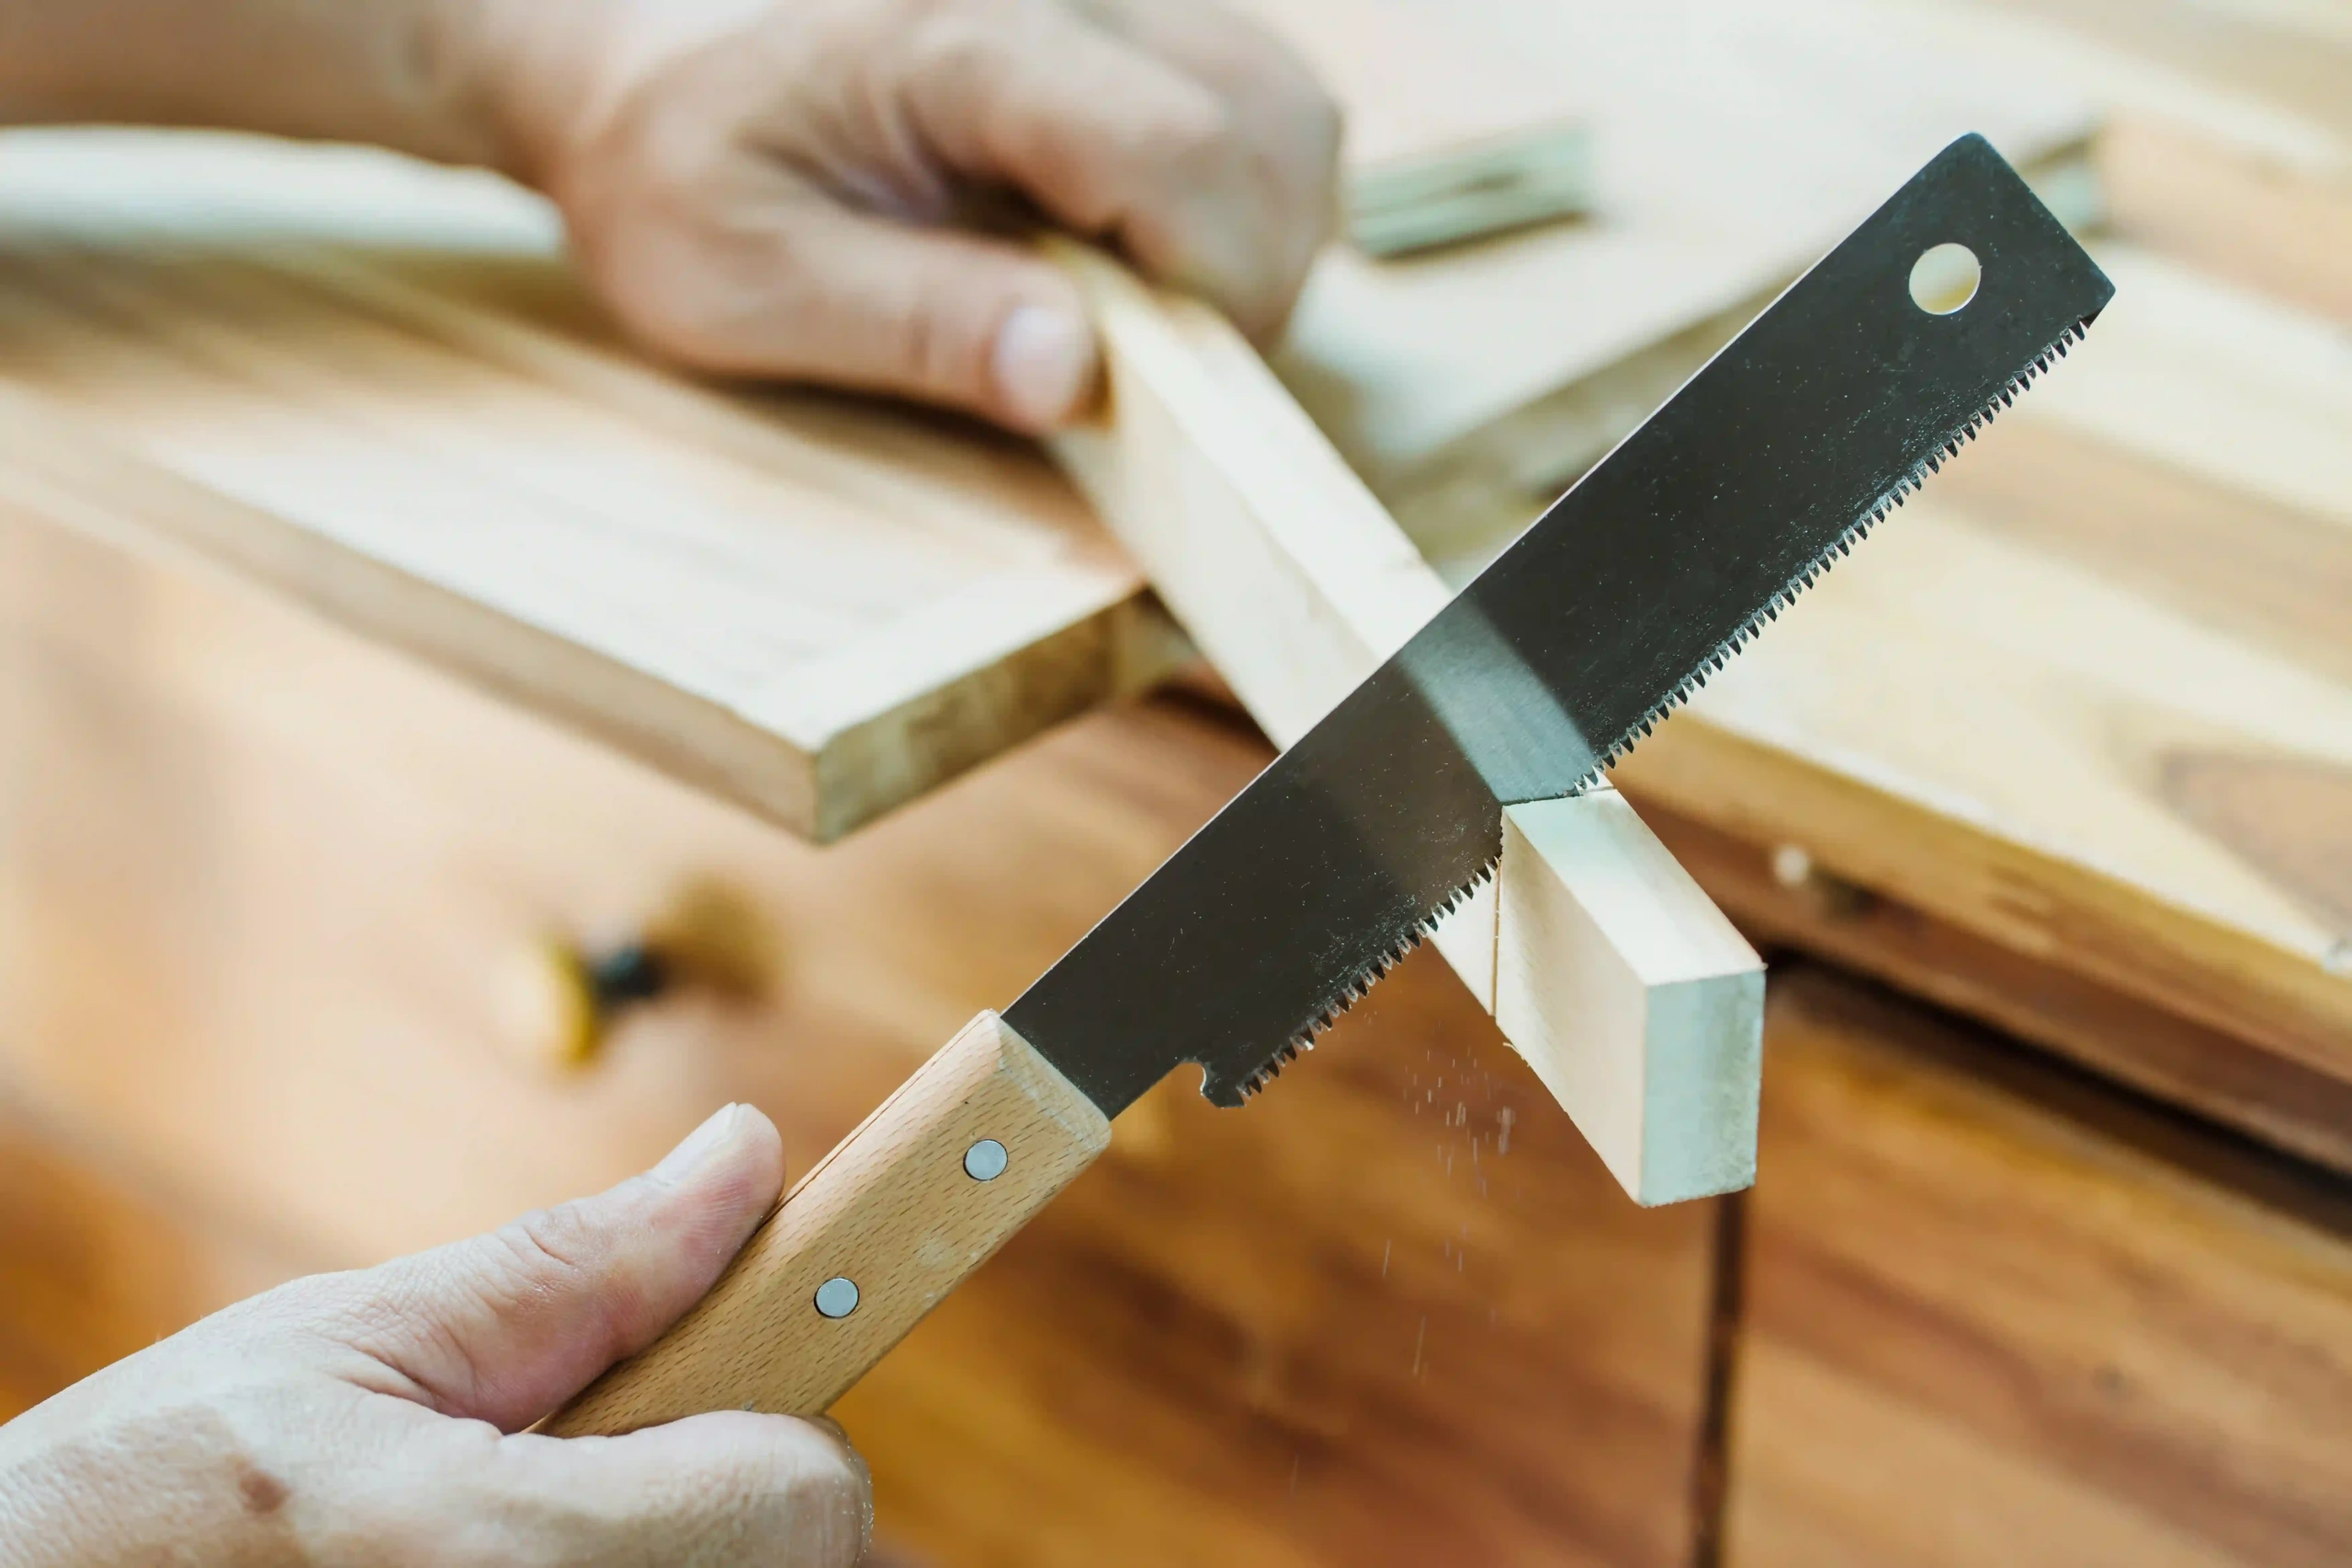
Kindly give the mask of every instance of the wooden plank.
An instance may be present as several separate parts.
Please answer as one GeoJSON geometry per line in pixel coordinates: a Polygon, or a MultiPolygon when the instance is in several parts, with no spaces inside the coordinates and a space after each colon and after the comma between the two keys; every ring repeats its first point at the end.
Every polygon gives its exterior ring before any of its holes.
{"type": "Polygon", "coordinates": [[[2342,260],[2352,249],[2352,176],[2335,179],[2303,174],[2279,158],[2218,141],[2153,114],[2118,115],[2098,143],[2098,169],[2109,208],[2111,231],[2119,236],[2248,291],[2336,321],[2352,323],[2352,270],[2342,260]]]}
{"type": "Polygon", "coordinates": [[[2352,1175],[2352,1083],[2285,1057],[2242,1035],[2182,1016],[2167,1007],[1952,924],[1900,899],[1846,880],[1787,844],[1758,844],[1708,827],[1646,798],[1642,807],[1662,840],[1751,939],[1769,952],[1801,950],[1997,1027],[2121,1083],[2319,1165],[2352,1175]]]}
{"type": "Polygon", "coordinates": [[[2272,355],[2242,335],[2280,311],[2164,269],[2154,258],[2118,253],[2118,270],[2144,287],[2122,292],[2083,354],[2084,385],[2061,390],[2074,362],[2052,378],[2048,410],[2028,400],[1708,690],[1619,771],[1626,788],[1750,842],[1787,847],[1821,870],[2023,955],[2256,1045],[2326,1079],[2352,1082],[2352,866],[2343,831],[2352,814],[2352,658],[2341,609],[2352,589],[2352,520],[2337,486],[2352,440],[2352,357],[2333,328],[2309,320],[2272,355]]]}
{"type": "MultiPolygon", "coordinates": [[[[47,137],[6,142],[0,168],[0,379],[33,390],[182,484],[177,502],[146,480],[147,520],[473,679],[521,694],[812,837],[828,840],[1072,714],[1144,687],[1186,653],[1069,488],[1033,449],[944,419],[820,395],[719,393],[647,367],[609,338],[560,263],[405,169],[356,153],[338,164],[351,186],[291,228],[247,209],[311,194],[320,156],[227,141],[47,137]],[[372,195],[382,202],[378,246],[321,241],[372,195]],[[184,194],[209,182],[219,209],[209,224],[184,194]],[[401,261],[403,220],[427,261],[401,261]]],[[[51,483],[106,483],[103,468],[11,444],[51,483]]]]}
{"type": "MultiPolygon", "coordinates": [[[[2204,487],[2225,489],[2273,512],[2292,513],[2352,530],[2352,344],[2332,321],[2223,284],[2135,245],[2100,244],[2095,253],[2119,288],[2115,315],[2100,317],[2098,347],[2048,378],[2024,407],[2029,428],[2053,424],[2170,469],[2204,487]]],[[[1966,469],[1972,480],[2001,464],[1966,469]]],[[[2324,231],[2308,236],[2312,245],[2330,239],[2324,231]]]]}
{"type": "MultiPolygon", "coordinates": [[[[2269,30],[2257,17],[2265,4],[2200,6],[2199,21],[2222,47],[2209,51],[2165,49],[2157,42],[2163,29],[2134,26],[2139,8],[2083,0],[2005,0],[1986,6],[1961,0],[1869,0],[1881,26],[1945,39],[1963,34],[1978,51],[2018,62],[2031,62],[2099,109],[2102,143],[2110,129],[2152,119],[2211,150],[2218,149],[2298,177],[2339,180],[2352,169],[2341,115],[2256,73],[2233,72],[2227,65],[2230,40],[2269,30]],[[2098,22],[2087,19],[2094,7],[2107,11],[2098,22]]],[[[2160,200],[2199,202],[2215,194],[2202,169],[2184,169],[2184,179],[2160,200]]],[[[2304,60],[2319,65],[2322,77],[2336,69],[2324,51],[2305,50],[2304,60]]],[[[2177,23],[2187,8],[2161,0],[2146,11],[2170,10],[2177,23]]],[[[2094,153],[2103,176],[2114,167],[2112,161],[2094,153]]],[[[2107,202],[2103,183],[2101,209],[2120,216],[2107,202]]],[[[2209,235],[2222,249],[2227,237],[2209,235]]]]}
{"type": "Polygon", "coordinates": [[[2299,114],[2352,142],[2352,99],[2345,90],[2352,76],[2352,29],[2342,8],[2327,0],[1996,0],[1992,8],[2063,29],[2167,66],[2189,78],[2231,90],[2299,114]]]}
{"type": "Polygon", "coordinates": [[[2010,1049],[1815,974],[1797,974],[1775,989],[1763,1151],[1770,1177],[1748,1201],[1747,1307],[1734,1410],[1727,1562],[1741,1568],[1955,1568],[2101,1564],[2319,1568],[2352,1554],[2352,1220],[2342,1185],[2054,1072],[2010,1049]]]}
{"type": "Polygon", "coordinates": [[[1405,6],[1329,0],[1251,0],[1250,10],[1293,45],[1332,91],[1346,117],[1343,173],[1348,236],[1359,250],[1374,257],[1398,255],[1580,212],[1592,201],[1595,155],[1581,104],[1541,64],[1405,6]]]}
{"type": "MultiPolygon", "coordinates": [[[[462,1235],[639,1169],[725,1100],[761,1104],[782,1126],[791,1169],[804,1171],[972,1010],[1006,1001],[1265,765],[1263,739],[1199,705],[1138,704],[1074,724],[842,844],[820,851],[582,739],[233,583],[158,568],[0,507],[0,745],[27,766],[0,795],[0,1054],[54,1114],[231,1216],[263,1216],[325,1263],[356,1264],[462,1235]],[[545,933],[623,936],[685,875],[724,874],[770,917],[779,980],[759,1006],[665,1005],[633,1018],[588,1073],[559,1079],[519,1070],[496,1043],[501,958],[545,933]]],[[[1636,1209],[1438,963],[1417,957],[1245,1111],[1218,1111],[1179,1076],[1122,1117],[1111,1152],[869,1377],[840,1412],[875,1466],[884,1533],[937,1568],[1109,1563],[1288,1568],[1391,1559],[1674,1568],[1688,1561],[1715,1208],[1636,1209]]]]}
{"type": "Polygon", "coordinates": [[[1492,552],[1489,527],[1507,530],[1590,464],[1676,389],[1717,346],[1956,134],[1982,130],[2077,217],[2091,210],[2086,161],[2092,115],[2034,59],[1984,45],[1963,17],[1893,16],[1871,0],[1815,0],[1768,8],[1719,0],[1671,6],[1414,0],[1444,26],[1534,62],[1592,108],[1600,188],[1591,220],[1390,265],[1336,251],[1313,278],[1275,368],[1423,549],[1456,578],[1492,552]]]}
{"type": "Polygon", "coordinates": [[[2253,642],[2238,640],[1922,503],[1776,626],[1774,637],[1620,769],[1620,778],[1691,817],[1753,841],[1786,845],[1838,877],[1892,896],[1996,942],[2244,1038],[2337,1079],[2352,1076],[2352,983],[2336,852],[2352,765],[2352,694],[2253,642]]]}
{"type": "MultiPolygon", "coordinates": [[[[1444,586],[1234,331],[1207,308],[1147,289],[1121,268],[1072,244],[1054,248],[1088,287],[1109,355],[1111,408],[1106,421],[1055,438],[1054,449],[1254,716],[1280,744],[1291,744],[1444,605],[1444,586]]],[[[1498,953],[1509,953],[1510,1034],[1639,1202],[1667,1202],[1733,1190],[1750,1181],[1762,964],[1611,790],[1506,814],[1521,829],[1494,898],[1475,900],[1441,922],[1432,940],[1484,1005],[1502,1017],[1498,953]]]]}

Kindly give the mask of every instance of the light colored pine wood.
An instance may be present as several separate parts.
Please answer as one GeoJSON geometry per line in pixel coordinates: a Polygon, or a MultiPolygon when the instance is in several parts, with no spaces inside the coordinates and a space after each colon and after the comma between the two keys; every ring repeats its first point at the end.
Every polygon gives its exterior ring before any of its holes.
{"type": "Polygon", "coordinates": [[[1733,1405],[1726,1563],[1745,1568],[2077,1568],[2086,1564],[2323,1568],[2352,1554],[2352,1225],[2341,1185],[2023,1061],[2015,1051],[1814,973],[1797,972],[1775,989],[1762,1151],[1770,1175],[1748,1201],[1747,1313],[1733,1405]]]}
{"type": "MultiPolygon", "coordinates": [[[[1058,241],[1050,249],[1086,283],[1108,351],[1110,407],[1104,420],[1055,438],[1054,447],[1111,527],[1263,728],[1282,744],[1294,742],[1444,605],[1444,586],[1231,327],[1208,308],[1148,288],[1108,259],[1058,241]]],[[[1752,1175],[1758,1014],[1754,1005],[1687,1007],[1691,981],[1743,997],[1761,988],[1761,963],[1612,791],[1545,806],[1520,840],[1523,874],[1544,890],[1522,901],[1497,883],[1438,926],[1432,940],[1584,1129],[1611,1129],[1610,1168],[1640,1202],[1663,1202],[1729,1190],[1752,1175]],[[1589,919],[1514,926],[1521,914],[1550,910],[1564,887],[1592,907],[1589,919]],[[1513,954],[1512,1018],[1503,1020],[1496,978],[1498,952],[1513,954]],[[1617,981],[1604,1002],[1595,987],[1603,976],[1617,981]]]]}
{"type": "Polygon", "coordinates": [[[1390,257],[1581,211],[1592,199],[1594,154],[1580,104],[1542,66],[1406,6],[1331,0],[1250,0],[1250,10],[1293,45],[1332,91],[1346,115],[1343,175],[1349,239],[1366,254],[1390,257]]]}
{"type": "Polygon", "coordinates": [[[1450,596],[1407,538],[1230,324],[1209,307],[1145,286],[1123,266],[1080,244],[1049,240],[1047,249],[1084,284],[1108,352],[1108,414],[1052,439],[1052,449],[1267,733],[1281,746],[1292,744],[1445,605],[1450,596]]]}
{"type": "Polygon", "coordinates": [[[2098,163],[2115,233],[2216,278],[2324,317],[2352,325],[2352,269],[2342,263],[2352,251],[2352,155],[2331,173],[2300,173],[2290,160],[2201,135],[2152,112],[2120,113],[2098,141],[2098,163]]]}
{"type": "Polygon", "coordinates": [[[1745,1189],[1755,1181],[1765,976],[1757,954],[1614,791],[1580,800],[1514,807],[1505,820],[1493,1013],[1629,1193],[1646,1205],[1745,1189]]]}
{"type": "Polygon", "coordinates": [[[2245,96],[2306,118],[2352,143],[2352,105],[2344,87],[2352,78],[2352,24],[2334,0],[1997,0],[1989,9],[2050,25],[2048,31],[2075,34],[2171,68],[2186,78],[2245,96]]]}
{"type": "Polygon", "coordinates": [[[1069,488],[1033,450],[952,422],[817,394],[721,394],[648,367],[609,338],[558,259],[472,210],[480,197],[361,153],[325,163],[347,177],[317,212],[276,213],[312,194],[320,156],[229,141],[92,135],[0,141],[0,380],[32,390],[146,464],[147,519],[344,618],[574,721],[819,840],[830,840],[1070,715],[1148,684],[1186,653],[1069,488]],[[211,216],[183,197],[210,183],[211,216]]]}
{"type": "MultiPolygon", "coordinates": [[[[2212,152],[2268,164],[2275,172],[2338,181],[2352,171],[2352,148],[2335,103],[2264,81],[2261,72],[2235,71],[2233,46],[2267,28],[2245,26],[2256,9],[2228,4],[2201,7],[2197,23],[2219,48],[2186,51],[2165,47],[2164,32],[2180,23],[2188,10],[2167,1],[2146,7],[2077,0],[1869,0],[1877,25],[1939,40],[1964,34],[1975,50],[2016,60],[2031,59],[2102,114],[2101,144],[2115,127],[2152,119],[2197,143],[2176,195],[2201,204],[2217,194],[2206,177],[2212,152]],[[2154,28],[2137,25],[2143,15],[2158,19],[2154,28]]],[[[2302,59],[2322,81],[2338,70],[2324,51],[2304,50],[2302,59]]],[[[2101,150],[2102,177],[2114,168],[2101,150]]]]}
{"type": "Polygon", "coordinates": [[[992,1011],[975,1018],[789,1192],[707,1295],[653,1346],[613,1369],[537,1429],[557,1436],[615,1435],[712,1410],[738,1408],[807,1416],[822,1414],[968,1276],[1105,1150],[1112,1133],[1100,1111],[992,1011]],[[974,1151],[993,1144],[997,1163],[974,1168],[974,1151]]]}
{"type": "MultiPolygon", "coordinates": [[[[2104,243],[2094,252],[2118,288],[2118,301],[2093,329],[2100,337],[2095,349],[2051,378],[2022,407],[2029,425],[2053,424],[2247,499],[2352,529],[2352,342],[2325,315],[2287,306],[2210,277],[2136,245],[2104,243]]],[[[2301,254],[2352,237],[2352,186],[2346,186],[2341,233],[2311,232],[2301,254]]]]}

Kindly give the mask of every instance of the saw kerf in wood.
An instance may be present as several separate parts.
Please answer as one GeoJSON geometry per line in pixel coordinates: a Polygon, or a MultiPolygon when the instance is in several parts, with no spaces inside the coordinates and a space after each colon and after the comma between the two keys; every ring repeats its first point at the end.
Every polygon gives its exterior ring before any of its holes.
{"type": "MultiPolygon", "coordinates": [[[[1055,455],[1269,737],[1288,746],[1440,612],[1451,597],[1437,574],[1232,325],[1202,302],[1149,288],[1107,254],[1057,238],[1046,248],[1087,291],[1105,348],[1110,381],[1106,415],[1053,438],[1055,455]]],[[[1765,964],[1616,792],[1603,784],[1577,796],[1509,807],[1498,874],[1436,925],[1430,938],[1637,1203],[1657,1206],[1739,1190],[1754,1180],[1765,964]]]]}

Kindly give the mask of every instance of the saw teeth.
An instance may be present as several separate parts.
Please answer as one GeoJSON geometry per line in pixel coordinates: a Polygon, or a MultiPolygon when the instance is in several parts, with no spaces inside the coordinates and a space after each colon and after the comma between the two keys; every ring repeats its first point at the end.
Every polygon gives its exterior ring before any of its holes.
{"type": "Polygon", "coordinates": [[[1719,672],[1804,591],[1826,573],[1834,557],[1844,557],[1877,525],[1922,488],[1928,476],[1939,470],[1944,460],[1958,456],[1962,439],[1972,440],[2002,411],[2014,407],[2017,397],[2086,335],[2092,320],[2087,317],[2066,331],[1963,424],[1962,436],[1950,438],[1901,478],[1846,531],[1803,569],[1743,626],[1736,630],[1664,700],[1635,723],[1608,749],[1595,771],[1577,782],[1568,794],[1577,795],[1594,787],[1641,739],[1704,685],[1709,674],[1719,672]]]}
{"type": "Polygon", "coordinates": [[[1320,1013],[1307,1028],[1286,1042],[1270,1059],[1240,1082],[1239,1092],[1245,1100],[1255,1097],[1302,1053],[1315,1050],[1317,1037],[1329,1030],[1393,969],[1426,941],[1441,919],[1468,901],[1497,872],[1499,857],[1488,861],[1474,877],[1440,902],[1436,912],[1408,932],[1396,944],[1376,959],[1368,970],[1353,978],[1340,992],[1340,1000],[1320,1013]]]}
{"type": "MultiPolygon", "coordinates": [[[[2039,355],[1951,437],[1902,477],[1828,547],[1804,566],[1751,617],[1696,666],[1674,691],[1618,738],[1591,770],[1566,792],[1572,797],[1595,788],[1635,744],[1702,687],[1710,673],[1718,672],[1806,589],[1826,573],[1833,557],[1846,557],[1879,524],[1922,488],[1926,478],[1958,455],[1963,440],[1972,440],[2022,392],[2086,333],[2092,320],[2086,317],[2039,355]]],[[[1254,1097],[1321,1034],[1432,932],[1437,921],[1462,905],[1496,874],[1499,856],[1487,863],[1470,881],[1439,902],[1438,910],[1341,990],[1341,998],[1240,1083],[1243,1099],[1254,1097]]]]}

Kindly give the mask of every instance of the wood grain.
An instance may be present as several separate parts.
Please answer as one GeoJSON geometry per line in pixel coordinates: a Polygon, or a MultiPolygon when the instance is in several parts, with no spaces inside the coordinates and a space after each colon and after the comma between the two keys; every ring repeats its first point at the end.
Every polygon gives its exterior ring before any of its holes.
{"type": "Polygon", "coordinates": [[[2148,111],[2117,115],[2098,141],[2098,165],[2114,233],[2241,288],[2341,322],[2352,321],[2352,271],[2342,261],[2352,249],[2352,172],[2336,179],[2257,150],[2230,146],[2148,111]]]}
{"type": "Polygon", "coordinates": [[[2320,0],[2268,4],[2255,0],[1999,0],[1996,8],[2047,22],[2173,68],[2187,75],[2304,116],[2352,142],[2352,106],[2344,94],[2344,84],[2352,78],[2352,35],[2340,8],[2320,0]]]}
{"type": "Polygon", "coordinates": [[[1071,1567],[1110,1560],[1144,1565],[1493,1562],[1679,1566],[1690,1559],[1713,1203],[1637,1210],[1430,954],[1415,955],[1245,1113],[1218,1113],[1182,1081],[1165,1084],[1121,1119],[1112,1152],[843,1402],[837,1412],[876,1462],[882,1506],[911,1544],[945,1563],[1071,1567]],[[981,1457],[989,1484],[941,1487],[922,1469],[947,1447],[981,1457]]]}
{"type": "Polygon", "coordinates": [[[2067,364],[2073,374],[2051,377],[2025,406],[2028,423],[2053,423],[2199,479],[2325,522],[2352,523],[2352,461],[2343,436],[2352,423],[2352,348],[2334,321],[2210,279],[2177,262],[2126,245],[2101,245],[2097,251],[2120,294],[2099,318],[2099,351],[2067,364]]]}
{"type": "MultiPolygon", "coordinates": [[[[1033,449],[942,417],[817,395],[719,393],[644,366],[600,324],[557,256],[537,254],[407,172],[353,153],[343,189],[293,229],[243,220],[236,198],[292,206],[311,189],[314,156],[219,139],[12,138],[0,177],[0,375],[182,483],[177,500],[150,480],[151,523],[366,628],[609,738],[818,840],[830,840],[1066,717],[1149,683],[1185,652],[1076,497],[1033,449]],[[350,234],[404,221],[420,230],[425,253],[350,234]],[[212,186],[213,209],[180,205],[181,181],[212,186]]],[[[42,477],[107,491],[109,457],[75,466],[61,456],[42,477]]],[[[17,469],[34,468],[51,443],[18,434],[17,469]]]]}
{"type": "MultiPolygon", "coordinates": [[[[1445,605],[1444,585],[1231,327],[1205,306],[1147,288],[1113,261],[1063,241],[1049,248],[1087,287],[1108,354],[1110,394],[1104,417],[1054,437],[1054,450],[1251,713],[1280,745],[1294,743],[1445,605]]],[[[1515,862],[1435,928],[1431,941],[1490,1012],[1502,1005],[1501,954],[1510,964],[1510,1036],[1581,1127],[1609,1134],[1608,1164],[1639,1202],[1660,1203],[1720,1193],[1751,1179],[1760,963],[1611,789],[1575,799],[1505,809],[1505,822],[1520,821],[1515,862]],[[1727,1005],[1692,1005],[1700,991],[1724,993],[1727,1005]],[[1609,1005],[1594,1003],[1603,976],[1609,1005]]]]}
{"type": "MultiPolygon", "coordinates": [[[[2341,605],[2352,586],[2345,454],[2352,451],[2352,357],[2332,326],[2131,250],[2108,250],[2127,287],[2086,345],[1826,581],[1618,773],[1633,795],[1770,850],[1784,846],[1821,871],[2031,962],[2273,1054],[2300,1072],[2352,1083],[2352,893],[2344,839],[2352,784],[2352,669],[2341,605]]],[[[2190,1082],[2155,1032],[2141,1082],[2190,1082]]],[[[2310,1116],[2261,1111],[2262,1121],[2309,1125],[2310,1116]]],[[[2248,1125],[2244,1102],[2216,1111],[2248,1125]]]]}
{"type": "MultiPolygon", "coordinates": [[[[2224,638],[2070,566],[1996,539],[1921,502],[1781,620],[1773,637],[1713,683],[1685,721],[1668,725],[1621,770],[1621,777],[1688,815],[1758,842],[1793,845],[1822,868],[2016,949],[2244,1037],[2338,1079],[2352,1072],[2352,977],[2337,973],[2346,935],[2304,886],[2281,882],[2239,844],[2213,835],[2166,795],[2165,772],[2185,755],[2294,760],[2340,773],[2352,763],[2352,696],[2283,660],[2224,638]],[[1850,656],[1858,646],[1874,649],[1864,668],[1850,656]]],[[[2322,853],[2342,829],[2338,818],[2304,818],[2304,851],[2322,853]]]]}
{"type": "MultiPolygon", "coordinates": [[[[793,1171],[806,1170],[978,1008],[1003,1005],[1265,764],[1265,742],[1228,715],[1160,702],[1096,715],[821,852],[560,729],[198,568],[164,570],[0,507],[0,742],[27,764],[0,793],[0,1049],[39,1105],[107,1150],[133,1149],[194,1201],[268,1222],[322,1264],[358,1264],[484,1228],[645,1168],[719,1102],[748,1100],[776,1118],[793,1171]],[[749,1011],[688,1000],[632,1017],[588,1074],[553,1080],[518,1069],[494,1039],[500,955],[548,934],[623,937],[686,875],[723,874],[764,908],[779,938],[771,997],[749,1011]]],[[[1449,1560],[1668,1568],[1686,1561],[1703,1382],[1714,1205],[1637,1209],[1439,963],[1413,959],[1245,1112],[1219,1112],[1179,1077],[1122,1117],[1113,1150],[884,1361],[837,1411],[875,1465],[886,1534],[940,1568],[1112,1562],[1279,1568],[1449,1560]]]]}
{"type": "Polygon", "coordinates": [[[2007,1564],[2250,1564],[2298,1568],[2344,1561],[2352,1534],[2352,1205],[2340,1180],[2325,1180],[2061,1077],[2007,1050],[1815,975],[1783,982],[1773,1002],[1762,1156],[1771,1175],[1750,1201],[1748,1319],[1736,1409],[1728,1562],[1741,1568],[2007,1564]]]}
{"type": "Polygon", "coordinates": [[[2178,448],[2168,457],[2132,450],[2109,434],[2027,419],[1990,434],[1973,460],[1955,465],[1936,496],[1962,507],[1971,525],[2071,564],[2189,622],[2337,682],[2352,682],[2352,639],[2344,636],[2339,609],[2352,590],[2352,529],[2329,515],[2267,500],[2223,479],[2186,470],[2178,448]]]}
{"type": "Polygon", "coordinates": [[[1747,934],[1769,952],[1810,953],[2001,1029],[2118,1082],[2320,1166],[2352,1175],[2352,1083],[2275,1053],[2233,1031],[2193,1020],[2080,972],[1958,927],[1886,893],[1855,884],[1781,846],[1756,843],[1701,824],[1649,799],[1644,807],[1663,840],[1747,934]]]}
{"type": "Polygon", "coordinates": [[[1274,367],[1425,551],[1457,580],[1493,551],[1485,528],[1514,529],[1658,405],[1727,338],[1949,141],[1981,130],[2078,217],[2089,213],[2081,180],[2093,118],[2088,107],[2028,56],[1986,42],[1963,16],[1898,13],[1871,0],[1817,0],[1763,8],[1725,0],[1667,6],[1415,1],[1419,16],[1538,66],[1591,108],[1600,185],[1592,218],[1393,265],[1335,251],[1313,279],[1274,367]],[[1512,498],[1499,517],[1487,512],[1503,493],[1512,498]]]}
{"type": "Polygon", "coordinates": [[[1754,1183],[1765,975],[1758,956],[1614,791],[1582,799],[1517,807],[1505,818],[1494,1013],[1498,1023],[1574,1119],[1607,1166],[1637,1201],[1655,1203],[1741,1190],[1754,1183]]]}
{"type": "Polygon", "coordinates": [[[1111,1126],[1091,1102],[994,1013],[983,1011],[795,1185],[702,1300],[650,1348],[612,1369],[537,1429],[557,1436],[616,1435],[710,1411],[739,1408],[804,1416],[822,1415],[930,1312],[1104,1151],[1111,1126]],[[1002,1162],[986,1175],[968,1168],[967,1156],[986,1140],[1002,1162]],[[845,1303],[828,1303],[820,1292],[831,1280],[848,1280],[845,1303]]]}

